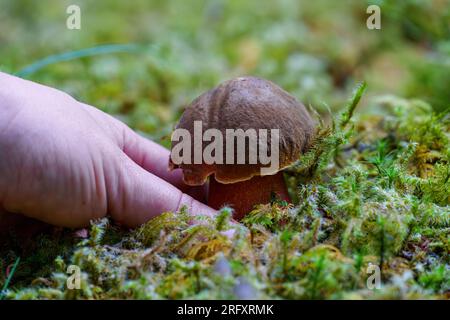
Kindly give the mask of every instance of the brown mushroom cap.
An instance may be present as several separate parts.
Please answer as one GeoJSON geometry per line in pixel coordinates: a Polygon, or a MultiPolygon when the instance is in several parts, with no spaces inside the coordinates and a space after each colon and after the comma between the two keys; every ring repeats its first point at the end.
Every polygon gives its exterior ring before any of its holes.
{"type": "MultiPolygon", "coordinates": [[[[254,77],[241,77],[225,82],[195,99],[185,110],[176,128],[187,129],[193,138],[194,121],[202,121],[203,132],[210,128],[218,129],[222,132],[225,145],[225,129],[255,129],[258,133],[258,129],[279,129],[279,171],[288,166],[298,159],[307,147],[313,134],[314,124],[304,105],[299,102],[291,95],[270,81],[254,77]]],[[[192,164],[184,164],[176,165],[170,160],[169,169],[182,168],[184,182],[189,185],[201,185],[205,183],[209,175],[213,174],[218,182],[225,184],[248,180],[255,176],[259,176],[261,167],[268,167],[259,163],[259,156],[257,164],[249,164],[247,155],[245,164],[193,164],[194,152],[192,148],[192,164]]],[[[210,142],[203,142],[203,148],[210,142]]],[[[179,142],[172,142],[173,147],[179,142]]],[[[270,133],[267,138],[270,142],[270,133]]],[[[226,159],[224,146],[224,159],[226,159]]],[[[237,155],[235,147],[235,160],[237,155]]]]}

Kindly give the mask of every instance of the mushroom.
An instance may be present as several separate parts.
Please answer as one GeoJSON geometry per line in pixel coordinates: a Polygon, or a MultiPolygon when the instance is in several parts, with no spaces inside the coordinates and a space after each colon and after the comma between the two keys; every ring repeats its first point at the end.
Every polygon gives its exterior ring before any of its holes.
{"type": "Polygon", "coordinates": [[[223,135],[223,140],[214,136],[214,142],[229,142],[228,130],[235,130],[235,142],[244,137],[245,149],[238,149],[238,143],[231,148],[217,148],[212,155],[221,156],[223,163],[207,161],[199,161],[195,152],[195,145],[205,152],[206,144],[204,140],[212,141],[211,135],[206,139],[190,144],[190,150],[183,150],[183,154],[189,160],[182,163],[175,163],[173,159],[175,151],[180,152],[176,145],[182,141],[174,141],[173,135],[169,170],[181,168],[183,172],[183,179],[186,184],[196,186],[205,184],[209,176],[208,205],[216,209],[228,205],[234,209],[234,218],[239,220],[257,204],[268,203],[275,193],[282,200],[290,200],[285,183],[282,170],[290,165],[306,151],[313,134],[314,124],[305,107],[288,93],[270,81],[254,77],[241,77],[225,82],[195,99],[185,110],[176,128],[194,135],[196,140],[195,123],[201,120],[202,130],[215,129],[223,135]],[[278,150],[276,161],[278,165],[272,169],[268,168],[267,157],[263,162],[262,151],[272,155],[278,150]],[[251,144],[252,140],[247,133],[256,131],[257,146],[251,144]],[[271,145],[272,137],[278,137],[278,145],[271,145]],[[237,161],[245,150],[245,163],[237,161]],[[257,154],[256,161],[251,161],[251,153],[257,154]],[[235,160],[230,164],[229,159],[235,160]]]}

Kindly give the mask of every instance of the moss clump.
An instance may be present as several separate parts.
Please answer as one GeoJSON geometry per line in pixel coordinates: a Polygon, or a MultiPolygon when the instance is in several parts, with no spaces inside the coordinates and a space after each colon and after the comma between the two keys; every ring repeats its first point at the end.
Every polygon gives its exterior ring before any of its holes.
{"type": "MultiPolygon", "coordinates": [[[[106,219],[91,223],[90,237],[75,244],[68,233],[59,235],[68,241],[63,243],[53,236],[43,235],[38,242],[44,247],[18,266],[15,283],[3,294],[10,299],[45,299],[50,298],[85,299],[125,298],[140,299],[285,298],[289,299],[390,298],[448,298],[450,287],[449,251],[450,219],[450,167],[449,114],[437,114],[424,102],[389,97],[376,100],[375,105],[386,112],[383,116],[371,115],[354,120],[353,112],[365,86],[359,86],[346,109],[328,125],[321,124],[310,150],[285,174],[296,203],[290,204],[275,199],[269,204],[257,205],[240,224],[230,222],[231,208],[225,208],[214,218],[197,217],[184,209],[177,213],[167,212],[132,231],[119,230],[106,219]],[[73,264],[81,268],[81,290],[66,289],[67,266],[73,264]],[[381,288],[370,290],[367,285],[369,264],[380,269],[381,288]]],[[[3,268],[17,256],[18,252],[4,249],[0,262],[3,268]]]]}

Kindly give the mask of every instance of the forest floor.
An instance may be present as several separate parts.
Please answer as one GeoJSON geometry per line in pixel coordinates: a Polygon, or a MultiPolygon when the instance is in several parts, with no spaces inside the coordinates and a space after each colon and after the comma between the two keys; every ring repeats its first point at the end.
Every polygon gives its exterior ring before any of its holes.
{"type": "Polygon", "coordinates": [[[93,221],[86,238],[75,237],[73,230],[53,228],[25,245],[13,234],[0,247],[0,299],[116,299],[230,299],[234,298],[329,299],[450,299],[450,37],[448,25],[449,7],[444,1],[380,3],[383,15],[383,28],[377,31],[365,28],[365,1],[349,4],[317,1],[300,4],[296,1],[285,1],[286,6],[256,1],[236,2],[159,2],[137,1],[131,6],[121,1],[82,3],[84,24],[81,31],[59,30],[65,8],[42,9],[41,1],[26,4],[22,1],[5,1],[5,16],[0,22],[0,30],[15,30],[0,35],[1,70],[60,89],[115,116],[145,136],[168,147],[170,134],[183,109],[192,99],[226,79],[248,74],[272,80],[307,105],[317,122],[316,136],[310,150],[284,173],[293,202],[289,204],[275,199],[269,204],[256,206],[239,224],[230,223],[231,209],[226,207],[213,219],[208,218],[192,223],[193,212],[167,212],[134,230],[121,229],[108,219],[93,221]],[[81,289],[67,289],[71,265],[79,266],[81,273],[81,289]],[[117,19],[118,12],[134,21],[133,25],[117,19]],[[98,44],[119,43],[111,47],[98,44]]]}

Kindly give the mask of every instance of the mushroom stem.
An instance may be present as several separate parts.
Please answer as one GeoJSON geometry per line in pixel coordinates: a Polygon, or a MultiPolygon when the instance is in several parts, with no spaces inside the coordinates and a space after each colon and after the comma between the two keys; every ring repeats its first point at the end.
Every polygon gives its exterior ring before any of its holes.
{"type": "Polygon", "coordinates": [[[272,193],[275,193],[282,200],[290,201],[290,200],[282,172],[278,172],[277,174],[265,176],[256,176],[249,180],[244,181],[231,184],[223,184],[218,182],[212,177],[210,178],[208,200],[208,205],[217,210],[224,206],[231,206],[234,210],[234,218],[238,220],[242,219],[246,214],[252,210],[254,205],[268,203],[271,199],[272,193]]]}

